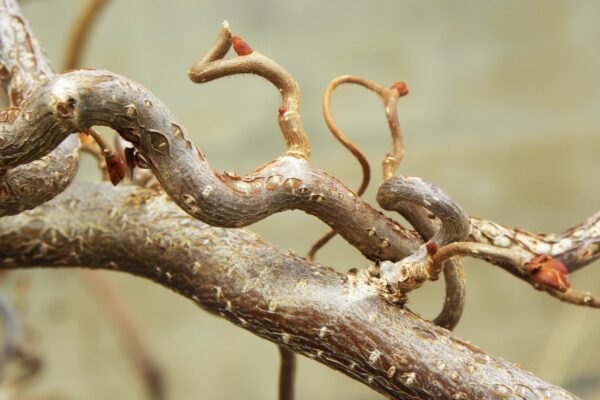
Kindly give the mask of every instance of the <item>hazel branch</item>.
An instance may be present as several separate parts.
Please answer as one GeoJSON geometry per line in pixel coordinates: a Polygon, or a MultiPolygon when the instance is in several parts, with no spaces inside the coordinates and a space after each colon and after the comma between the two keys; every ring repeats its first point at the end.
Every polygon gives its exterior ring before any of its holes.
{"type": "MultiPolygon", "coordinates": [[[[19,214],[24,210],[31,209],[47,201],[63,191],[74,179],[79,163],[79,140],[75,137],[70,137],[48,154],[41,157],[34,157],[36,161],[5,170],[0,169],[0,216],[19,214]]],[[[42,49],[33,34],[17,3],[12,0],[2,0],[0,4],[0,36],[0,77],[3,91],[13,107],[21,107],[24,99],[29,96],[33,87],[39,82],[53,75],[42,49]]],[[[20,114],[14,113],[11,118],[15,118],[20,114]]]]}
{"type": "Polygon", "coordinates": [[[408,310],[386,301],[380,294],[382,288],[379,281],[362,272],[352,276],[342,276],[332,269],[315,264],[269,245],[250,232],[239,229],[225,229],[210,227],[188,216],[161,192],[128,186],[111,189],[105,184],[86,185],[74,184],[65,194],[30,213],[0,219],[0,268],[81,266],[122,271],[150,279],[190,299],[208,311],[222,316],[238,326],[297,353],[306,355],[359,381],[390,398],[495,398],[501,395],[526,395],[532,398],[576,398],[562,389],[543,381],[513,364],[489,355],[475,346],[455,337],[449,332],[419,318],[408,310]],[[80,204],[75,209],[71,205],[74,200],[80,204]]]}

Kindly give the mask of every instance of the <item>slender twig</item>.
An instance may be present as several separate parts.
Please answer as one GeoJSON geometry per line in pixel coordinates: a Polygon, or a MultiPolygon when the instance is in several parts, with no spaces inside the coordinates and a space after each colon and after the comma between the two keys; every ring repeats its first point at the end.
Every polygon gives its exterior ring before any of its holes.
{"type": "MultiPolygon", "coordinates": [[[[379,95],[383,102],[386,116],[392,139],[392,152],[387,154],[382,163],[384,181],[394,176],[404,154],[403,139],[397,114],[397,102],[399,98],[408,94],[408,90],[404,82],[397,82],[389,88],[367,79],[351,75],[346,75],[334,79],[327,86],[323,96],[323,116],[330,131],[339,142],[350,151],[361,165],[362,173],[361,183],[356,193],[358,197],[362,196],[369,184],[371,172],[369,162],[364,154],[336,125],[331,115],[330,102],[332,92],[341,84],[350,83],[357,84],[379,95]]],[[[318,250],[330,241],[336,234],[335,229],[327,233],[314,243],[309,251],[307,256],[309,260],[313,260],[318,250]]]]}
{"type": "Polygon", "coordinates": [[[296,355],[291,351],[281,346],[278,346],[280,354],[279,392],[278,395],[278,400],[294,400],[296,364],[296,355]]]}
{"type": "Polygon", "coordinates": [[[432,257],[433,263],[439,265],[449,258],[456,256],[468,256],[484,260],[492,264],[499,266],[537,288],[545,291],[564,302],[596,308],[600,308],[600,298],[588,292],[581,292],[571,289],[568,280],[568,272],[566,266],[556,259],[545,256],[534,256],[524,251],[517,251],[487,244],[470,242],[456,242],[440,248],[432,257]]]}
{"type": "Polygon", "coordinates": [[[364,178],[365,170],[363,163],[364,156],[360,157],[361,153],[350,141],[336,126],[331,116],[330,109],[330,99],[332,91],[342,84],[350,83],[359,85],[379,95],[383,102],[386,116],[392,140],[392,151],[386,154],[382,163],[383,171],[383,179],[388,180],[394,176],[404,154],[403,138],[397,114],[397,102],[399,98],[408,94],[408,90],[404,82],[398,82],[387,88],[375,82],[361,77],[350,75],[346,75],[334,79],[328,84],[323,97],[323,112],[327,125],[336,138],[355,155],[363,167],[363,183],[369,180],[364,178]]]}
{"type": "Polygon", "coordinates": [[[188,74],[191,80],[196,83],[203,83],[227,76],[241,74],[254,74],[263,77],[273,84],[280,92],[282,97],[282,103],[278,111],[278,122],[286,144],[286,155],[295,156],[308,159],[310,155],[310,146],[300,118],[301,98],[300,90],[296,81],[286,70],[269,58],[253,50],[247,43],[237,36],[232,37],[228,23],[224,22],[223,26],[213,46],[205,57],[191,67],[188,74]],[[238,56],[228,59],[223,59],[232,45],[238,56]]]}
{"type": "Polygon", "coordinates": [[[92,27],[97,20],[102,8],[109,2],[106,0],[88,0],[85,6],[81,11],[77,19],[77,23],[70,34],[64,64],[63,70],[69,70],[79,68],[81,63],[82,54],[87,42],[92,27]]]}

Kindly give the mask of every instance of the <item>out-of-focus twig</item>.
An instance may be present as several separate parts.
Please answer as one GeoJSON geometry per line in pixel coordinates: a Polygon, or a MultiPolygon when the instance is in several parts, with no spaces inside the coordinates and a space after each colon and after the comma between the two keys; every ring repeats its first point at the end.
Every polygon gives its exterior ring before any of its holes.
{"type": "Polygon", "coordinates": [[[166,397],[163,373],[146,348],[138,330],[128,314],[125,306],[119,294],[112,284],[99,273],[92,271],[82,271],[82,276],[110,317],[113,321],[115,328],[124,342],[130,358],[140,373],[146,387],[148,398],[154,400],[164,400],[166,397]]]}
{"type": "Polygon", "coordinates": [[[69,36],[69,40],[63,70],[69,70],[79,68],[82,54],[88,39],[90,31],[93,25],[97,20],[102,8],[109,2],[106,0],[89,0],[81,11],[77,20],[77,22],[69,36]]]}

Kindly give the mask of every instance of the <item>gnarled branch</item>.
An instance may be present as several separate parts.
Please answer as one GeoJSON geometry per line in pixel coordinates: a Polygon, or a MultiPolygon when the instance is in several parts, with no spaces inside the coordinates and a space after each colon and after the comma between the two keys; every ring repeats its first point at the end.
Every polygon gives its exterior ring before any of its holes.
{"type": "Polygon", "coordinates": [[[60,197],[32,211],[0,220],[0,264],[2,268],[81,266],[127,272],[150,279],[194,301],[204,308],[261,337],[314,359],[360,381],[390,398],[415,399],[451,398],[457,399],[510,397],[520,395],[530,399],[555,398],[574,399],[573,395],[536,377],[513,364],[487,354],[483,350],[455,337],[449,332],[419,318],[409,311],[387,302],[379,294],[381,288],[377,280],[364,273],[342,276],[330,268],[315,264],[266,243],[247,230],[214,228],[189,217],[160,191],[132,187],[112,188],[106,184],[80,185],[73,186],[60,197]]]}

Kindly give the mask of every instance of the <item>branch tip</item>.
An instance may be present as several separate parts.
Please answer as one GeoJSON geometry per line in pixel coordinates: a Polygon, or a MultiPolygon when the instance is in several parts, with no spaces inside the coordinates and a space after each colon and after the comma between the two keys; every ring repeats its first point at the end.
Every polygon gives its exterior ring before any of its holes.
{"type": "Polygon", "coordinates": [[[399,97],[403,97],[409,94],[410,92],[405,82],[401,81],[400,81],[392,85],[391,89],[395,90],[398,94],[399,97]]]}

